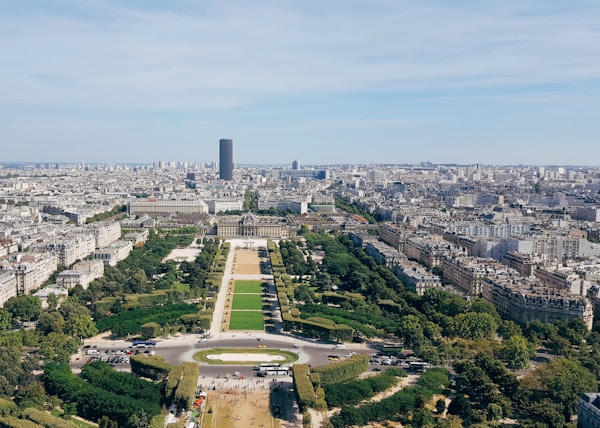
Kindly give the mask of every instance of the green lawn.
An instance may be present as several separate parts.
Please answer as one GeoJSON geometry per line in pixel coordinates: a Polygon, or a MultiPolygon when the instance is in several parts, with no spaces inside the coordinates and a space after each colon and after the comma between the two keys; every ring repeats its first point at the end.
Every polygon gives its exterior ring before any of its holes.
{"type": "Polygon", "coordinates": [[[244,281],[235,281],[234,293],[254,293],[261,294],[262,290],[261,287],[263,282],[259,281],[251,281],[248,280],[244,281]]]}
{"type": "Polygon", "coordinates": [[[232,310],[253,310],[262,311],[262,298],[260,294],[237,294],[237,293],[233,295],[232,310]]]}
{"type": "Polygon", "coordinates": [[[262,311],[237,311],[233,310],[231,314],[229,326],[229,330],[259,330],[264,331],[264,320],[263,316],[262,311]]]}

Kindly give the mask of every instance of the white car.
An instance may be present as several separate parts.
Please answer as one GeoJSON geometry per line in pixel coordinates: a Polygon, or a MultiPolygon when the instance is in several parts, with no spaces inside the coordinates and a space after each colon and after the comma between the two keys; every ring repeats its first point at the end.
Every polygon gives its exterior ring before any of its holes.
{"type": "Polygon", "coordinates": [[[199,343],[203,343],[208,341],[208,339],[206,338],[201,338],[199,341],[199,343]]]}

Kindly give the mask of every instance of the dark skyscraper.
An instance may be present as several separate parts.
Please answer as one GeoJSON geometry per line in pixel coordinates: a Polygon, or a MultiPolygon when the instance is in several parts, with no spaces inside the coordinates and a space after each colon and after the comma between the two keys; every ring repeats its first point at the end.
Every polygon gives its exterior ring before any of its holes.
{"type": "Polygon", "coordinates": [[[233,141],[230,139],[220,139],[220,166],[219,164],[220,171],[220,179],[225,180],[233,180],[233,171],[234,167],[233,160],[233,141]]]}

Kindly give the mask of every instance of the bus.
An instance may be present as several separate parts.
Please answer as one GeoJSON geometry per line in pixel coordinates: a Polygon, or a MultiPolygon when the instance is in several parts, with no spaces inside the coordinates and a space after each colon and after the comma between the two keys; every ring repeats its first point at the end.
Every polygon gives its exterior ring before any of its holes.
{"type": "Polygon", "coordinates": [[[273,376],[278,376],[289,375],[291,370],[290,367],[284,366],[280,366],[282,367],[275,367],[265,368],[263,371],[262,369],[256,373],[256,376],[260,377],[273,376]]]}
{"type": "Polygon", "coordinates": [[[132,347],[143,348],[151,348],[156,347],[156,342],[154,341],[134,341],[132,347]]]}
{"type": "Polygon", "coordinates": [[[409,364],[409,370],[415,371],[418,372],[423,372],[427,369],[433,367],[433,365],[429,363],[422,361],[410,361],[409,364]]]}
{"type": "Polygon", "coordinates": [[[395,350],[402,351],[403,349],[403,343],[386,342],[382,347],[383,350],[395,350]]]}
{"type": "Polygon", "coordinates": [[[252,368],[255,370],[261,370],[261,371],[272,368],[276,368],[280,367],[280,363],[264,363],[256,365],[252,368]]]}

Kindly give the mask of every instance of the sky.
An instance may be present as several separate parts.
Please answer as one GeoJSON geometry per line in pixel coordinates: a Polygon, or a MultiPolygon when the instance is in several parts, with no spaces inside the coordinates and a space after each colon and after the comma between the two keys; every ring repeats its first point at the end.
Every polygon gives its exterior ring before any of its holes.
{"type": "Polygon", "coordinates": [[[290,164],[296,158],[303,164],[395,164],[428,162],[470,164],[600,165],[600,3],[596,0],[454,0],[450,1],[358,0],[169,0],[22,0],[0,2],[0,162],[148,163],[158,161],[218,162],[219,138],[233,138],[235,164],[290,164]]]}

